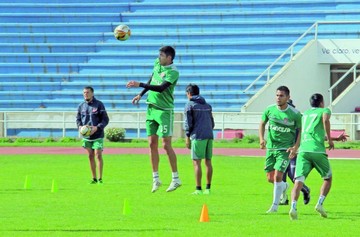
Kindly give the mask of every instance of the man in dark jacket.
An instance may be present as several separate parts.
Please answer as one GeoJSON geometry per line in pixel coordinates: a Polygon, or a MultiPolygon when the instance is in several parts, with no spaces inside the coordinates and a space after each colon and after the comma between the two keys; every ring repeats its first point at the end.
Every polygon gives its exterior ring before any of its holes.
{"type": "Polygon", "coordinates": [[[204,98],[199,95],[200,91],[199,87],[194,84],[189,84],[186,89],[187,96],[189,100],[185,107],[185,117],[186,147],[191,149],[191,156],[193,160],[196,184],[196,189],[193,194],[199,195],[202,194],[210,194],[211,183],[213,171],[211,160],[212,158],[213,136],[214,120],[212,114],[212,109],[211,105],[207,104],[204,98]],[[205,191],[202,193],[201,182],[202,175],[201,164],[201,159],[205,159],[206,172],[207,182],[205,191]]]}
{"type": "Polygon", "coordinates": [[[78,107],[76,121],[79,132],[83,126],[91,126],[91,132],[89,137],[83,137],[83,141],[82,146],[87,150],[90,164],[91,171],[93,179],[92,178],[91,184],[102,183],[103,167],[103,162],[102,155],[104,135],[104,130],[109,122],[109,118],[106,111],[105,107],[102,102],[94,97],[94,88],[88,86],[83,89],[83,94],[85,101],[81,103],[78,107]],[[95,157],[97,158],[98,162],[99,179],[97,179],[95,157]]]}

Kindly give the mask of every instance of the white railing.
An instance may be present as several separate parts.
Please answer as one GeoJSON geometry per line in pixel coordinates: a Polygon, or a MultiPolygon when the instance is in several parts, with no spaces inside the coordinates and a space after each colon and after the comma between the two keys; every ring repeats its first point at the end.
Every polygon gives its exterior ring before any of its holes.
{"type": "MultiPolygon", "coordinates": [[[[67,136],[67,132],[76,130],[76,125],[75,120],[76,112],[71,112],[31,111],[19,111],[15,112],[0,112],[0,137],[8,137],[8,129],[45,129],[62,129],[62,137],[67,136]]],[[[259,124],[261,117],[261,113],[250,112],[242,113],[218,112],[214,112],[213,114],[216,126],[215,130],[221,133],[221,138],[224,138],[224,131],[227,129],[242,129],[245,135],[252,134],[257,135],[259,124]]],[[[114,112],[108,112],[110,119],[109,127],[121,127],[127,129],[136,129],[136,138],[146,138],[141,136],[141,131],[144,131],[145,127],[145,122],[146,112],[134,112],[130,113],[122,112],[114,112]]],[[[334,113],[331,118],[332,129],[340,129],[345,130],[352,140],[360,139],[360,114],[354,113],[338,114],[334,113]]],[[[184,137],[183,128],[183,113],[175,113],[175,120],[174,137],[184,137]]]]}
{"type": "Polygon", "coordinates": [[[309,39],[305,42],[307,43],[311,40],[315,40],[318,38],[319,30],[319,25],[330,25],[351,24],[360,24],[360,21],[316,21],[313,25],[308,28],[294,43],[287,49],[272,63],[243,91],[243,93],[247,93],[255,84],[256,83],[265,76],[266,76],[266,82],[269,82],[271,78],[271,71],[273,67],[277,65],[279,61],[285,57],[286,55],[290,55],[289,60],[287,61],[291,61],[294,55],[294,50],[296,45],[297,46],[301,40],[302,40],[307,36],[313,31],[314,37],[310,39],[309,39]]]}
{"type": "Polygon", "coordinates": [[[358,76],[357,75],[357,67],[360,63],[360,61],[359,61],[350,68],[347,72],[328,89],[330,98],[330,107],[331,107],[333,100],[333,89],[337,87],[350,73],[353,73],[353,82],[355,82],[358,76]]]}

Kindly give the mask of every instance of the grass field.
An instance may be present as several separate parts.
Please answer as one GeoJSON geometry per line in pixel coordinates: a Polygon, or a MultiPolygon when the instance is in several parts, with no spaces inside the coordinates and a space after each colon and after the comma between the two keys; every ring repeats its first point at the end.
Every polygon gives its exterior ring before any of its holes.
{"type": "Polygon", "coordinates": [[[288,216],[289,206],[281,206],[277,214],[264,214],[272,202],[272,186],[266,182],[263,167],[263,158],[247,157],[213,157],[214,173],[211,196],[195,196],[190,194],[194,189],[194,181],[192,164],[189,156],[178,156],[180,177],[184,185],[170,194],[165,191],[171,179],[170,169],[165,156],[161,156],[160,177],[164,185],[157,193],[151,193],[151,172],[148,157],[144,155],[105,155],[104,185],[89,185],[90,175],[87,159],[85,155],[1,155],[0,190],[0,236],[358,236],[360,213],[358,182],[359,178],[360,160],[331,160],[334,176],[333,188],[324,205],[330,218],[323,219],[313,210],[318,197],[321,180],[317,173],[313,172],[307,181],[308,186],[312,189],[310,205],[304,206],[301,201],[298,205],[299,221],[290,221],[288,216]],[[198,222],[203,204],[208,206],[210,222],[198,222]],[[123,215],[123,209],[125,198],[129,203],[130,214],[123,215]],[[23,190],[26,175],[31,179],[31,189],[23,190]],[[52,180],[57,181],[58,192],[51,192],[52,180]]]}

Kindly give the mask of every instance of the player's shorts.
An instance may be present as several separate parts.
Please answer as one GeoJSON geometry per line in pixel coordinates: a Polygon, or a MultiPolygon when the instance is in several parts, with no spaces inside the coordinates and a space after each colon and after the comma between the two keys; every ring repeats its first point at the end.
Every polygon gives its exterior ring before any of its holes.
{"type": "Polygon", "coordinates": [[[332,172],[328,158],[327,154],[323,153],[304,152],[300,152],[297,158],[297,162],[295,172],[295,178],[303,176],[307,177],[313,168],[315,168],[319,174],[320,174],[323,179],[327,179],[331,177],[332,176],[332,172]]]}
{"type": "Polygon", "coordinates": [[[83,139],[82,142],[82,147],[86,148],[90,148],[94,150],[103,150],[104,140],[103,138],[100,138],[95,140],[91,140],[83,139]]]}
{"type": "Polygon", "coordinates": [[[289,157],[289,152],[287,152],[284,150],[267,150],[266,155],[265,164],[265,168],[263,169],[267,172],[270,172],[274,170],[277,170],[284,173],[286,170],[289,164],[289,160],[288,155],[289,157]]]}
{"type": "Polygon", "coordinates": [[[168,137],[173,135],[173,131],[174,111],[172,110],[162,110],[151,105],[148,105],[146,119],[146,130],[147,136],[156,135],[160,137],[168,137]]]}
{"type": "Polygon", "coordinates": [[[198,159],[211,159],[212,157],[213,143],[213,139],[205,139],[203,140],[191,140],[191,158],[195,160],[198,159]]]}

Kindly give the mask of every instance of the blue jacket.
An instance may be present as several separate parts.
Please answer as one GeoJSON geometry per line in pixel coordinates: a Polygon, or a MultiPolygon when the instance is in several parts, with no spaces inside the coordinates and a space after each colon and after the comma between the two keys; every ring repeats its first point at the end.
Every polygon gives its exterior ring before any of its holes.
{"type": "Polygon", "coordinates": [[[191,98],[188,102],[185,107],[184,115],[185,119],[184,124],[186,136],[193,140],[195,139],[199,140],[208,139],[213,139],[213,129],[215,125],[214,120],[212,114],[212,109],[211,105],[207,104],[204,98],[200,95],[196,95],[191,98]]]}
{"type": "Polygon", "coordinates": [[[77,127],[87,125],[93,126],[97,126],[98,128],[97,132],[92,135],[91,135],[89,139],[92,140],[100,138],[104,138],[104,130],[107,125],[109,122],[109,118],[106,111],[105,107],[102,102],[93,97],[93,99],[89,102],[85,101],[79,104],[76,119],[77,127]]]}

